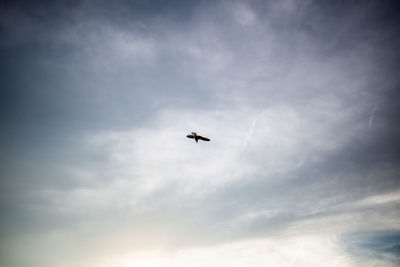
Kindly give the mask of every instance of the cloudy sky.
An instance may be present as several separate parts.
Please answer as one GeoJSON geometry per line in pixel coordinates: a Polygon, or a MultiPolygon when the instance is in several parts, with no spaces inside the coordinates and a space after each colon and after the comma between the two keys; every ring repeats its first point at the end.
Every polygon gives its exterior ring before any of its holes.
{"type": "Polygon", "coordinates": [[[400,96],[399,56],[400,38],[398,9],[393,1],[178,1],[96,1],[92,0],[44,1],[2,1],[0,5],[0,237],[0,265],[10,267],[130,267],[233,266],[396,266],[400,264],[400,96]],[[211,142],[196,142],[185,137],[192,130],[210,138],[211,142]]]}

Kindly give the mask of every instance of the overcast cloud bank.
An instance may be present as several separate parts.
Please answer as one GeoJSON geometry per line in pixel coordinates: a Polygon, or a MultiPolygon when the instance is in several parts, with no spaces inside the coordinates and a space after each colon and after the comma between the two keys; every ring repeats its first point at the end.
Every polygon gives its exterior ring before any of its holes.
{"type": "Polygon", "coordinates": [[[1,235],[0,264],[6,266],[318,266],[396,266],[399,262],[399,207],[400,203],[399,160],[398,48],[399,44],[396,7],[391,1],[360,1],[320,3],[312,1],[235,1],[229,2],[133,1],[66,1],[57,3],[13,1],[3,3],[0,13],[1,155],[1,235]],[[197,144],[184,136],[192,130],[211,138],[211,142],[197,144]]]}

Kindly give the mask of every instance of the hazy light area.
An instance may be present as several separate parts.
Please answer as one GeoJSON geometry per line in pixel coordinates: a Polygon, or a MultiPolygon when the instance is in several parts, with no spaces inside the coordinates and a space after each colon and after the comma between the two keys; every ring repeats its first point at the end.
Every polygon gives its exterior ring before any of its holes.
{"type": "Polygon", "coordinates": [[[15,267],[77,267],[282,266],[398,266],[400,262],[400,142],[399,70],[400,23],[395,1],[252,1],[110,1],[6,1],[0,5],[0,191],[0,266],[15,267]],[[193,131],[210,138],[211,142],[195,141],[185,136],[193,131]]]}

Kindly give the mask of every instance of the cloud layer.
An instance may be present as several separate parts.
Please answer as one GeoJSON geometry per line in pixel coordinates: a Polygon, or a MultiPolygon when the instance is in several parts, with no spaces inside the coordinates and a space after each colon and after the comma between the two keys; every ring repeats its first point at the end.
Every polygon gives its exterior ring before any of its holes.
{"type": "Polygon", "coordinates": [[[313,1],[242,1],[222,2],[140,1],[130,2],[66,1],[57,3],[13,1],[3,3],[0,22],[1,146],[1,265],[8,266],[253,266],[395,266],[399,261],[399,144],[397,50],[399,43],[395,4],[375,1],[321,4],[313,1]],[[209,143],[196,143],[184,136],[193,130],[212,139],[209,143]]]}

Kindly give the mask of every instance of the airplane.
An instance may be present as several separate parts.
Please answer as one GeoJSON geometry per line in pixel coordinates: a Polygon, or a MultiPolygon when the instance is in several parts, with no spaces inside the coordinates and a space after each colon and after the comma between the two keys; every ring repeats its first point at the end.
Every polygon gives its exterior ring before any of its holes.
{"type": "Polygon", "coordinates": [[[205,137],[203,137],[194,132],[190,133],[192,134],[187,135],[188,138],[192,138],[192,139],[194,138],[197,144],[198,140],[209,141],[210,141],[210,139],[205,137]]]}

